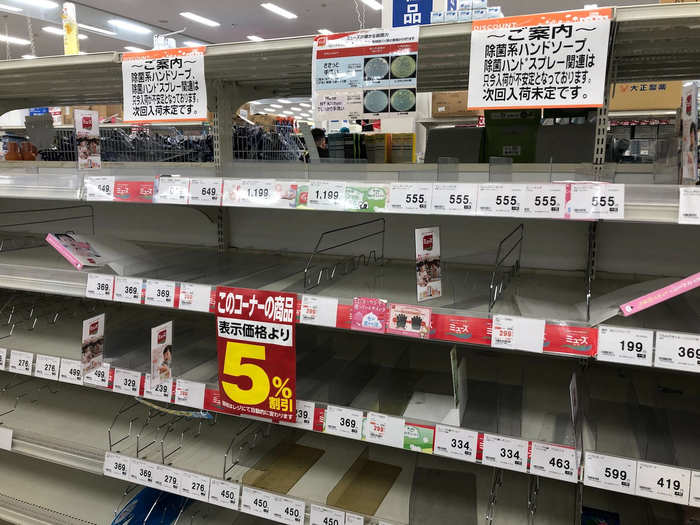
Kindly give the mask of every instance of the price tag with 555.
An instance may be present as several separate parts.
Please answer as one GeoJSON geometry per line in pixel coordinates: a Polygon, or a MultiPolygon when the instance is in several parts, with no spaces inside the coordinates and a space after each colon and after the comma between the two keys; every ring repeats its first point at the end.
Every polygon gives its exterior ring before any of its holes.
{"type": "Polygon", "coordinates": [[[209,503],[215,504],[215,505],[237,511],[239,509],[240,491],[240,486],[239,484],[212,478],[210,484],[209,503]]]}
{"type": "Polygon", "coordinates": [[[129,478],[130,458],[111,452],[106,452],[103,468],[103,474],[106,476],[126,480],[129,478]]]}
{"type": "Polygon", "coordinates": [[[635,494],[636,480],[637,462],[634,460],[609,456],[590,452],[586,452],[585,456],[584,473],[584,485],[627,494],[635,494]]]}
{"type": "Polygon", "coordinates": [[[450,457],[464,461],[475,462],[478,436],[478,432],[444,425],[436,425],[435,444],[435,454],[443,456],[450,457]]]}
{"type": "Polygon", "coordinates": [[[326,410],[325,423],[325,432],[330,434],[360,440],[362,437],[362,427],[364,415],[362,411],[329,405],[326,410]]]}
{"type": "Polygon", "coordinates": [[[502,184],[490,183],[479,185],[479,193],[477,215],[486,216],[494,216],[517,217],[521,216],[525,200],[526,184],[502,184]]]}
{"type": "Polygon", "coordinates": [[[451,184],[443,183],[437,183],[433,185],[432,200],[432,204],[433,210],[439,213],[465,215],[475,215],[477,207],[478,184],[458,183],[451,184]]]}
{"type": "Polygon", "coordinates": [[[337,210],[341,211],[345,209],[345,201],[346,183],[341,181],[328,181],[312,180],[309,184],[308,204],[310,208],[324,210],[337,210]]]}
{"type": "Polygon", "coordinates": [[[427,183],[393,183],[390,188],[390,195],[389,210],[397,212],[403,211],[417,213],[429,212],[432,208],[433,184],[427,183]]]}
{"type": "Polygon", "coordinates": [[[241,506],[240,510],[245,513],[265,518],[269,518],[271,516],[272,508],[272,494],[245,486],[242,487],[241,502],[241,506]]]}
{"type": "Polygon", "coordinates": [[[558,219],[565,216],[566,185],[560,184],[543,184],[539,185],[526,185],[525,200],[523,210],[524,215],[530,217],[558,219]]]}
{"type": "Polygon", "coordinates": [[[656,333],[656,348],[654,366],[660,368],[689,371],[690,372],[700,372],[700,335],[658,331],[656,333]]]}
{"type": "Polygon", "coordinates": [[[206,476],[201,475],[188,472],[180,472],[181,482],[181,487],[180,494],[183,496],[200,501],[207,502],[209,501],[210,478],[206,476]]]}
{"type": "Polygon", "coordinates": [[[86,192],[86,201],[114,201],[114,189],[115,177],[111,176],[90,176],[84,178],[84,184],[86,192]]]}
{"type": "Polygon", "coordinates": [[[117,276],[114,282],[114,301],[135,304],[141,304],[142,300],[142,291],[143,283],[142,279],[138,278],[123,277],[117,276]]]}
{"type": "Polygon", "coordinates": [[[527,441],[496,435],[484,434],[483,451],[483,464],[521,472],[527,472],[528,448],[529,442],[527,441]]]}
{"type": "Polygon", "coordinates": [[[60,358],[58,357],[41,355],[37,355],[36,360],[34,374],[35,377],[40,377],[46,379],[58,380],[60,365],[60,358]]]}
{"type": "Polygon", "coordinates": [[[578,480],[578,468],[575,449],[555,445],[533,442],[532,447],[532,453],[530,471],[532,474],[554,479],[576,483],[578,480]]]}
{"type": "Polygon", "coordinates": [[[63,358],[62,357],[60,370],[59,381],[67,383],[81,385],[83,384],[82,369],[82,365],[80,361],[63,358]]]}
{"type": "Polygon", "coordinates": [[[597,359],[601,361],[626,364],[634,364],[644,366],[652,366],[652,358],[654,343],[654,330],[649,330],[610,326],[599,326],[598,349],[597,359]]]}
{"type": "Polygon", "coordinates": [[[146,287],[145,304],[150,306],[173,307],[176,288],[176,283],[167,281],[153,280],[146,280],[146,287]]]}
{"type": "Polygon", "coordinates": [[[205,178],[203,179],[191,179],[190,183],[189,198],[189,203],[192,204],[214,206],[220,206],[222,193],[221,191],[223,182],[222,178],[205,178]]]}
{"type": "Polygon", "coordinates": [[[311,505],[310,514],[310,525],[345,525],[345,512],[316,505],[311,505]]]}
{"type": "Polygon", "coordinates": [[[273,180],[255,179],[251,180],[241,180],[239,194],[240,198],[239,205],[253,207],[268,207],[274,204],[280,198],[275,192],[275,184],[273,180]]]}
{"type": "Polygon", "coordinates": [[[272,495],[272,520],[289,525],[296,525],[303,524],[305,520],[305,502],[276,495],[272,495]]]}
{"type": "Polygon", "coordinates": [[[87,282],[85,296],[92,299],[108,300],[112,300],[114,283],[114,276],[92,273],[87,274],[87,282]]]}
{"type": "Polygon", "coordinates": [[[141,373],[133,371],[115,368],[113,384],[113,392],[135,396],[139,396],[139,391],[141,379],[141,373]]]}
{"type": "Polygon", "coordinates": [[[639,461],[637,466],[636,487],[636,495],[683,505],[688,505],[691,476],[691,472],[684,469],[639,461]]]}

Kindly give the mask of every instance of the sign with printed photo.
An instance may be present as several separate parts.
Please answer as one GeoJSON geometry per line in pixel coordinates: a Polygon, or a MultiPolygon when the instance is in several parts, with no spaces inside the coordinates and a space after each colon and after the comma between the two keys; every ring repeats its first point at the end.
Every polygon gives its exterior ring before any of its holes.
{"type": "Polygon", "coordinates": [[[172,371],[173,349],[173,322],[171,321],[151,329],[151,388],[155,387],[163,383],[171,383],[173,376],[172,371]]]}
{"type": "Polygon", "coordinates": [[[83,321],[81,356],[82,377],[101,367],[103,363],[104,352],[105,314],[100,315],[83,321]]]}
{"type": "Polygon", "coordinates": [[[468,98],[468,109],[508,109],[578,107],[603,107],[612,8],[597,9],[530,15],[474,21],[471,38],[470,68],[468,98]]]}
{"type": "Polygon", "coordinates": [[[82,170],[95,169],[101,169],[101,150],[99,113],[97,111],[81,110],[75,109],[74,114],[78,160],[78,168],[82,170]]]}
{"type": "Polygon", "coordinates": [[[441,273],[440,256],[441,252],[440,241],[440,232],[439,227],[434,227],[415,229],[416,249],[417,300],[420,302],[440,297],[442,296],[441,273]]]}
{"type": "Polygon", "coordinates": [[[431,325],[431,317],[432,309],[410,305],[396,304],[392,303],[390,306],[387,333],[425,339],[429,337],[431,325]]]}
{"type": "Polygon", "coordinates": [[[314,39],[312,66],[312,94],[315,120],[362,119],[414,115],[416,110],[416,98],[419,27],[402,27],[393,29],[370,29],[353,32],[318,36],[314,39]]]}
{"type": "Polygon", "coordinates": [[[221,404],[230,413],[254,416],[285,422],[295,422],[296,376],[295,319],[297,295],[289,293],[222,287],[218,287],[216,293],[217,339],[221,404]]]}

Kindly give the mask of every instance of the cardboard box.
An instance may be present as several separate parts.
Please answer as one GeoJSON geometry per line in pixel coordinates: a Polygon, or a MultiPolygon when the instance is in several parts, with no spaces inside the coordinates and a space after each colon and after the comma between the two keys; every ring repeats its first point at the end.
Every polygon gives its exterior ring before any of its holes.
{"type": "Polygon", "coordinates": [[[484,115],[483,110],[473,111],[467,109],[468,91],[452,91],[450,92],[434,92],[432,96],[432,118],[453,117],[478,117],[484,115]]]}
{"type": "Polygon", "coordinates": [[[681,102],[683,81],[648,81],[650,82],[617,83],[613,92],[611,87],[610,111],[666,110],[674,110],[678,108],[681,102]]]}

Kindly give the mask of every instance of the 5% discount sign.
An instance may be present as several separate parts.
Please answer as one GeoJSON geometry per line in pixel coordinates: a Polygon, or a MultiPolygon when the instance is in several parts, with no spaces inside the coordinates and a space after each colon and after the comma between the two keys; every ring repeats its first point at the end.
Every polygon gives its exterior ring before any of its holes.
{"type": "Polygon", "coordinates": [[[219,287],[216,292],[217,336],[220,393],[223,408],[232,413],[255,416],[278,421],[295,422],[296,376],[295,318],[297,295],[293,294],[236,288],[219,287]]]}

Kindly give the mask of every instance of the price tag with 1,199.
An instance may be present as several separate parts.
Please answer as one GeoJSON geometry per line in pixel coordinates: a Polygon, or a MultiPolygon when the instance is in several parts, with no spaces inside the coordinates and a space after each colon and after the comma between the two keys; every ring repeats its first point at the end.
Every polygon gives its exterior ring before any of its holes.
{"type": "Polygon", "coordinates": [[[533,442],[530,472],[535,475],[575,483],[578,481],[578,470],[576,450],[572,448],[548,444],[533,442]]]}
{"type": "Polygon", "coordinates": [[[114,301],[132,304],[141,304],[142,300],[143,280],[139,278],[135,278],[116,276],[114,280],[114,301]]]}
{"type": "Polygon", "coordinates": [[[526,184],[503,184],[489,183],[479,185],[479,191],[477,215],[484,216],[494,216],[519,217],[523,215],[523,208],[525,200],[526,184]]]}
{"type": "Polygon", "coordinates": [[[241,496],[241,505],[240,510],[245,513],[261,517],[270,519],[272,511],[272,494],[246,486],[243,486],[241,496]]]}
{"type": "Polygon", "coordinates": [[[700,373],[700,335],[658,331],[656,333],[656,347],[654,363],[654,367],[693,372],[700,373]]]}
{"type": "Polygon", "coordinates": [[[271,180],[255,179],[247,180],[240,180],[240,185],[239,194],[240,198],[239,205],[251,207],[268,207],[273,205],[279,198],[275,191],[275,182],[271,180]]]}
{"type": "Polygon", "coordinates": [[[345,202],[346,182],[338,181],[332,181],[310,180],[309,185],[308,204],[310,208],[322,210],[332,210],[341,211],[345,209],[345,202]]]}
{"type": "Polygon", "coordinates": [[[12,350],[10,356],[9,371],[22,375],[32,376],[32,369],[34,354],[17,350],[12,350]]]}
{"type": "Polygon", "coordinates": [[[476,215],[478,194],[478,184],[460,183],[437,183],[433,185],[432,200],[432,207],[434,211],[447,214],[472,215],[476,215]]]}
{"type": "Polygon", "coordinates": [[[654,342],[654,331],[650,330],[611,326],[601,325],[598,331],[598,350],[597,359],[601,361],[646,366],[652,366],[652,361],[654,342]]]}
{"type": "Polygon", "coordinates": [[[39,377],[45,379],[58,380],[60,367],[60,357],[41,355],[37,354],[36,358],[34,374],[35,377],[39,377]]]}
{"type": "Polygon", "coordinates": [[[147,280],[146,283],[145,304],[150,306],[173,307],[176,289],[176,283],[168,281],[152,280],[147,280]]]}
{"type": "Polygon", "coordinates": [[[82,363],[79,361],[62,358],[61,363],[59,379],[60,382],[79,385],[83,385],[82,368],[82,363]]]}
{"type": "Polygon", "coordinates": [[[114,282],[115,278],[111,275],[106,275],[94,273],[88,273],[87,278],[86,292],[85,293],[86,297],[93,299],[106,300],[112,300],[113,296],[114,282]]]}
{"type": "Polygon", "coordinates": [[[194,178],[190,180],[189,200],[189,204],[216,206],[221,205],[223,179],[219,178],[208,178],[196,179],[194,178]]]}
{"type": "Polygon", "coordinates": [[[584,485],[632,495],[635,493],[637,464],[636,460],[614,457],[586,451],[584,463],[584,485]]]}
{"type": "Polygon", "coordinates": [[[483,451],[483,464],[521,472],[527,472],[528,449],[529,443],[528,441],[496,435],[484,434],[483,451]]]}
{"type": "Polygon", "coordinates": [[[419,213],[428,212],[432,209],[433,184],[429,183],[393,183],[390,188],[390,192],[389,211],[400,212],[419,213]]]}
{"type": "Polygon", "coordinates": [[[209,503],[222,507],[237,511],[239,509],[240,497],[240,486],[239,484],[212,478],[210,484],[209,503]]]}
{"type": "Polygon", "coordinates": [[[181,482],[181,486],[180,495],[203,502],[209,502],[210,477],[182,471],[180,472],[181,482]]]}
{"type": "Polygon", "coordinates": [[[130,458],[111,452],[106,452],[103,467],[103,473],[105,476],[119,479],[128,480],[130,467],[130,458]]]}
{"type": "Polygon", "coordinates": [[[639,461],[637,465],[636,488],[636,495],[683,505],[688,505],[691,479],[691,472],[688,470],[670,466],[639,461]]]}
{"type": "Polygon", "coordinates": [[[364,415],[363,411],[328,405],[325,417],[325,432],[334,435],[360,440],[362,437],[362,428],[364,415]]]}
{"type": "Polygon", "coordinates": [[[99,367],[84,376],[83,380],[85,384],[89,384],[100,387],[107,388],[108,386],[110,371],[110,364],[104,363],[99,367]]]}
{"type": "Polygon", "coordinates": [[[463,461],[476,462],[476,454],[478,438],[478,432],[439,424],[436,427],[434,454],[438,455],[455,458],[463,461]]]}
{"type": "Polygon", "coordinates": [[[303,524],[305,520],[305,502],[277,495],[272,495],[272,520],[289,525],[296,525],[303,524]]]}
{"type": "Polygon", "coordinates": [[[293,427],[305,430],[313,430],[315,411],[315,404],[312,402],[301,400],[296,400],[296,422],[293,423],[289,422],[280,422],[281,425],[293,427]]]}
{"type": "Polygon", "coordinates": [[[87,176],[84,180],[84,184],[87,201],[103,201],[110,202],[114,200],[115,177],[111,176],[87,176]]]}
{"type": "Polygon", "coordinates": [[[126,394],[134,396],[138,396],[141,382],[141,373],[139,372],[116,368],[114,373],[113,386],[113,392],[126,394]]]}

